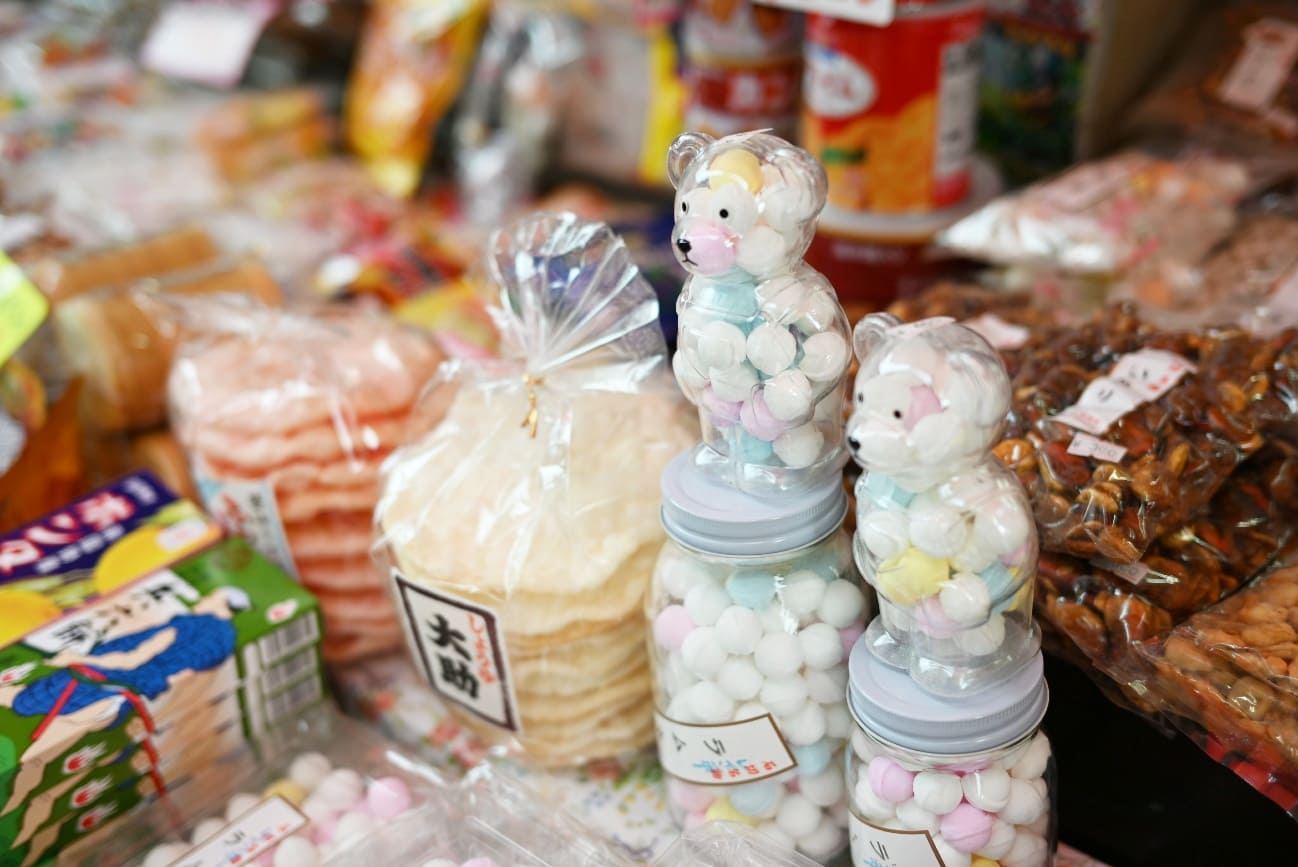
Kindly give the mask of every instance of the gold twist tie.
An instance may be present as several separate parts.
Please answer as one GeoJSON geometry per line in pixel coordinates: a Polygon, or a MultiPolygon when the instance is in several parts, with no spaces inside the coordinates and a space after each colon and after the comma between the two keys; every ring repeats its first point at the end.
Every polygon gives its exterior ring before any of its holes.
{"type": "Polygon", "coordinates": [[[539,414],[538,415],[536,388],[544,384],[544,377],[533,377],[529,372],[523,375],[523,382],[527,388],[528,412],[520,427],[528,428],[530,438],[535,438],[537,429],[539,414]]]}

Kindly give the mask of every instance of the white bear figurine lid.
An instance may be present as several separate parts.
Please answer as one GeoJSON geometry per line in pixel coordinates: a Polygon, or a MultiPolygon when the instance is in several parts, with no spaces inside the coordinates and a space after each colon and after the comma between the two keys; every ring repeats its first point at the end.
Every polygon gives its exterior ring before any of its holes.
{"type": "Polygon", "coordinates": [[[677,190],[672,250],[688,275],[679,300],[680,338],[673,367],[684,394],[699,408],[705,442],[695,452],[695,462],[719,473],[725,481],[754,494],[807,486],[838,472],[845,461],[839,412],[843,379],[850,361],[849,325],[831,284],[803,261],[826,197],[825,172],[810,154],[771,134],[759,132],[714,139],[698,132],[678,137],[669,153],[669,175],[677,190]]]}

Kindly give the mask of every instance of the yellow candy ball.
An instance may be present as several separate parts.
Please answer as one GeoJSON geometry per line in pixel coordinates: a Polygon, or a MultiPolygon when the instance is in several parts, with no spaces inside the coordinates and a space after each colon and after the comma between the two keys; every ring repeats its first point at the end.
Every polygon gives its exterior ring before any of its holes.
{"type": "Polygon", "coordinates": [[[1000,867],[999,862],[983,856],[975,856],[972,860],[971,867],[1000,867]]]}
{"type": "Polygon", "coordinates": [[[705,813],[705,819],[709,821],[724,821],[741,822],[751,826],[756,824],[756,820],[737,811],[731,804],[728,797],[723,796],[713,803],[705,813]]]}
{"type": "Polygon", "coordinates": [[[933,557],[912,546],[898,556],[882,563],[875,580],[877,589],[890,601],[898,605],[914,605],[924,599],[937,593],[951,575],[949,560],[933,557]]]}
{"type": "Polygon", "coordinates": [[[308,792],[303,786],[287,778],[283,778],[276,781],[267,786],[263,792],[263,797],[279,796],[296,806],[300,806],[307,796],[308,792]]]}
{"type": "Polygon", "coordinates": [[[761,160],[748,150],[737,148],[724,152],[715,157],[710,165],[709,187],[715,190],[727,183],[741,183],[753,194],[763,187],[761,160]]]}

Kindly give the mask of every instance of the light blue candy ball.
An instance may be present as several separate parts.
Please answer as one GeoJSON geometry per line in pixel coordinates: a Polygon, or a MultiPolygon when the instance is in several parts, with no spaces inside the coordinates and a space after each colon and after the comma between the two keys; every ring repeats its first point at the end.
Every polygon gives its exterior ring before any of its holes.
{"type": "Polygon", "coordinates": [[[1015,580],[1005,565],[999,562],[995,562],[989,567],[977,574],[983,579],[987,586],[991,599],[995,602],[1000,600],[1011,591],[1015,580]]]}
{"type": "Polygon", "coordinates": [[[810,776],[818,774],[824,771],[831,762],[832,752],[828,739],[823,739],[812,744],[790,747],[798,764],[798,776],[810,776]]]}
{"type": "Polygon", "coordinates": [[[745,463],[764,463],[769,461],[773,454],[773,446],[771,442],[767,442],[742,432],[738,432],[736,437],[737,441],[735,445],[735,456],[745,463]]]}
{"type": "Polygon", "coordinates": [[[760,570],[740,570],[729,577],[726,582],[727,593],[736,604],[754,610],[762,610],[773,600],[776,590],[776,577],[768,571],[760,570]]]}
{"type": "Polygon", "coordinates": [[[868,473],[865,477],[864,490],[871,501],[880,506],[894,506],[900,508],[907,508],[916,495],[902,488],[889,476],[879,473],[868,473]]]}
{"type": "Polygon", "coordinates": [[[772,781],[761,781],[736,786],[728,790],[731,804],[738,812],[748,816],[758,816],[770,810],[775,804],[780,792],[780,785],[772,781]]]}

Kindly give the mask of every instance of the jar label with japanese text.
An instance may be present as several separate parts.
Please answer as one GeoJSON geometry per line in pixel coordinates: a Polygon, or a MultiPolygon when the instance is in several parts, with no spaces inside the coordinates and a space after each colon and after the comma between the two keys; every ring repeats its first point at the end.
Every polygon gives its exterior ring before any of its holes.
{"type": "Polygon", "coordinates": [[[232,864],[247,864],[308,824],[307,818],[282,797],[271,796],[236,818],[219,831],[172,863],[173,867],[225,867],[232,864]]]}
{"type": "Polygon", "coordinates": [[[398,588],[413,653],[421,663],[430,685],[445,698],[493,725],[515,732],[522,730],[497,614],[487,608],[407,580],[396,569],[391,572],[398,588]]]}
{"type": "Polygon", "coordinates": [[[923,830],[914,831],[883,828],[866,821],[852,812],[849,826],[852,867],[946,867],[938,852],[931,835],[923,830]]]}
{"type": "Polygon", "coordinates": [[[771,777],[795,767],[797,762],[770,714],[741,721],[719,724],[689,724],[673,720],[660,713],[655,713],[655,725],[659,756],[665,772],[682,781],[702,785],[737,785],[771,777]]]}

